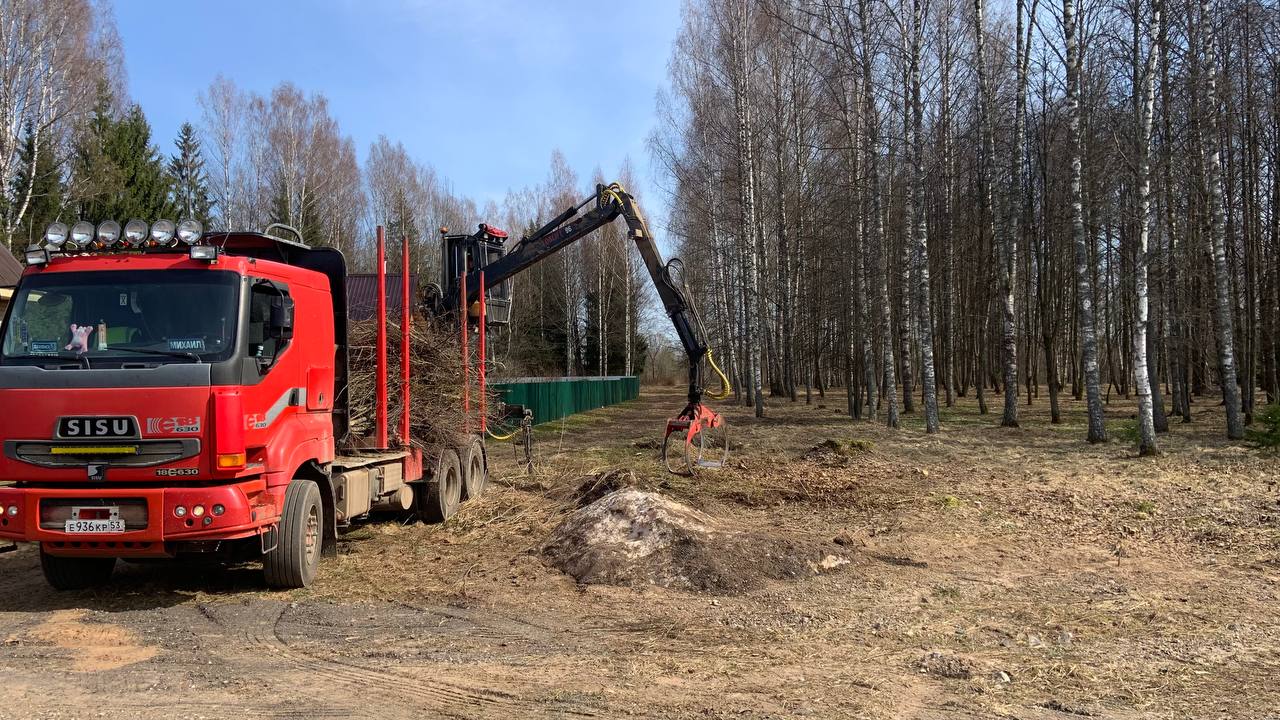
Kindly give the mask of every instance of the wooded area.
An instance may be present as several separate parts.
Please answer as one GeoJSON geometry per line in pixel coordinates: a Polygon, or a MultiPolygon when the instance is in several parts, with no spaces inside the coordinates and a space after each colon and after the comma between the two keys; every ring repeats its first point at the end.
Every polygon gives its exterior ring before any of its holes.
{"type": "MultiPolygon", "coordinates": [[[[1276,7],[1234,0],[1019,0],[993,10],[982,0],[698,0],[689,2],[670,62],[670,91],[661,96],[652,154],[672,193],[669,226],[717,348],[744,401],[764,414],[764,395],[791,399],[843,388],[850,416],[899,424],[901,414],[922,411],[928,431],[940,429],[939,408],[973,392],[985,412],[990,394],[1000,394],[1000,423],[1016,427],[1021,404],[1046,402],[1059,422],[1064,392],[1088,406],[1088,440],[1105,440],[1104,406],[1112,396],[1138,396],[1140,449],[1151,453],[1171,418],[1190,421],[1192,399],[1222,396],[1229,438],[1241,438],[1262,400],[1276,401],[1280,312],[1280,118],[1276,7]]],[[[324,96],[283,82],[264,98],[221,76],[201,92],[167,159],[153,143],[143,110],[127,101],[119,40],[110,17],[83,0],[5,3],[0,60],[0,232],[11,249],[26,244],[54,219],[195,216],[212,228],[257,228],[280,221],[300,228],[309,242],[340,246],[359,268],[372,264],[367,238],[376,223],[411,238],[414,269],[428,280],[438,276],[437,228],[464,229],[483,219],[525,233],[590,191],[557,151],[545,181],[481,208],[393,139],[378,137],[362,164],[324,96]]],[[[496,343],[501,366],[515,374],[633,374],[668,343],[644,332],[645,292],[632,251],[615,227],[518,277],[512,331],[496,343]]],[[[637,185],[628,164],[607,180],[637,185]]]]}
{"type": "Polygon", "coordinates": [[[765,413],[763,394],[792,399],[844,387],[850,416],[896,424],[920,402],[928,431],[939,430],[938,407],[973,392],[986,413],[989,393],[1003,394],[1000,424],[1017,426],[1020,405],[1048,401],[1054,423],[1062,419],[1063,392],[1088,403],[1088,440],[1106,439],[1103,409],[1109,398],[1138,396],[1140,449],[1149,454],[1172,418],[1190,422],[1193,398],[1226,402],[1228,437],[1241,438],[1261,399],[1276,400],[1280,225],[1280,63],[1276,6],[1252,1],[1016,0],[993,13],[984,0],[790,0],[699,0],[689,3],[670,65],[671,93],[659,99],[664,123],[654,138],[655,151],[673,179],[672,225],[701,295],[711,298],[707,319],[744,402],[765,413]]]}

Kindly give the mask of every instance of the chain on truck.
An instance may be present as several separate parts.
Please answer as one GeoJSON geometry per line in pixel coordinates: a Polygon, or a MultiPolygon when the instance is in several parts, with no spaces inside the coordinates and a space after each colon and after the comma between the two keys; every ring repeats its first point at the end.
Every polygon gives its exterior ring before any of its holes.
{"type": "MultiPolygon", "coordinates": [[[[483,412],[459,445],[424,451],[410,442],[409,332],[414,311],[458,318],[464,340],[473,326],[483,347],[486,326],[510,319],[511,277],[619,217],[624,217],[689,358],[689,403],[667,426],[662,453],[670,469],[689,472],[723,463],[728,444],[723,418],[703,404],[702,366],[706,361],[721,378],[720,398],[730,389],[707,349],[703,327],[679,279],[679,260],[664,263],[632,197],[617,185],[598,186],[595,194],[507,248],[507,234],[483,223],[475,234],[442,236],[442,280],[417,299],[401,281],[402,416],[395,436],[389,429],[387,308],[385,244],[381,227],[377,237],[377,310],[376,423],[371,436],[358,435],[349,428],[347,267],[338,249],[308,246],[294,230],[277,224],[259,232],[205,233],[196,220],[56,223],[26,255],[27,266],[0,329],[0,436],[0,539],[38,543],[43,574],[59,590],[89,587],[107,582],[118,559],[208,556],[240,561],[262,560],[267,585],[286,589],[311,584],[322,556],[336,553],[338,533],[377,512],[415,514],[427,521],[445,521],[463,500],[482,494],[488,478],[483,412]]],[[[408,241],[401,248],[402,277],[409,277],[408,241]]]]}

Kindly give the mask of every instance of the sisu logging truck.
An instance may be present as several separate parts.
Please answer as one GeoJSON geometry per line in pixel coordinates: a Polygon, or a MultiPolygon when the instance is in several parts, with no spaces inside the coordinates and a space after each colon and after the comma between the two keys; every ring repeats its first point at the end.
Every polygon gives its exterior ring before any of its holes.
{"type": "MultiPolygon", "coordinates": [[[[335,553],[338,532],[376,511],[415,512],[425,520],[446,520],[462,500],[483,493],[488,473],[483,417],[458,445],[425,451],[409,443],[409,329],[412,307],[458,317],[464,339],[474,323],[483,349],[485,327],[510,315],[510,277],[616,218],[624,216],[690,359],[689,405],[667,426],[667,437],[683,441],[684,470],[714,466],[724,458],[706,459],[708,438],[725,433],[722,418],[702,404],[701,363],[711,360],[697,316],[671,271],[679,261],[664,264],[631,195],[612,184],[507,249],[504,233],[484,224],[473,234],[444,236],[443,282],[412,304],[402,281],[401,392],[405,400],[397,438],[389,433],[384,235],[378,231],[378,311],[376,427],[372,436],[358,436],[349,429],[347,271],[341,252],[273,235],[275,230],[205,234],[197,221],[52,224],[40,245],[26,252],[27,266],[0,331],[0,439],[0,539],[38,543],[45,578],[57,589],[85,588],[108,581],[117,559],[213,556],[233,560],[262,560],[268,586],[305,587],[315,576],[321,556],[335,553]]],[[[408,276],[407,244],[401,259],[408,276]]]]}

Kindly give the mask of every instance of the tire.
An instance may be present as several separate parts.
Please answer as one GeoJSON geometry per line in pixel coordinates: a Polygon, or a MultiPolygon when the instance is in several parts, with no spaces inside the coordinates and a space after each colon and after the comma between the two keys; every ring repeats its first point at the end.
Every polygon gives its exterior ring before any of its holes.
{"type": "Polygon", "coordinates": [[[425,522],[432,523],[443,522],[454,515],[461,501],[462,483],[460,461],[457,453],[452,449],[443,449],[437,461],[436,470],[432,478],[425,483],[425,493],[422,494],[418,509],[420,515],[425,522]]]}
{"type": "Polygon", "coordinates": [[[462,474],[462,493],[461,497],[462,501],[481,497],[487,486],[487,476],[488,472],[486,451],[482,440],[476,436],[472,436],[469,443],[460,448],[458,452],[462,474]]]}
{"type": "Polygon", "coordinates": [[[265,579],[268,586],[275,589],[305,588],[311,584],[318,568],[323,542],[324,510],[318,485],[312,480],[293,479],[287,488],[284,507],[279,523],[277,547],[263,557],[265,579]]]}
{"type": "Polygon", "coordinates": [[[41,567],[48,584],[59,591],[78,590],[101,586],[109,581],[116,563],[116,557],[66,557],[50,555],[41,548],[40,553],[41,567]]]}

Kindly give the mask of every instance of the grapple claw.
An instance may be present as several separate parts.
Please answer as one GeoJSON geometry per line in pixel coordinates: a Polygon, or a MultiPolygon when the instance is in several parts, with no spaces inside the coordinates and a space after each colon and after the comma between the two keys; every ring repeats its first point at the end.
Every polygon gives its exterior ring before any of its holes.
{"type": "Polygon", "coordinates": [[[693,475],[699,469],[721,469],[727,462],[729,450],[728,427],[723,417],[701,403],[690,403],[679,415],[668,420],[662,447],[662,459],[668,471],[677,474],[693,475]]]}

